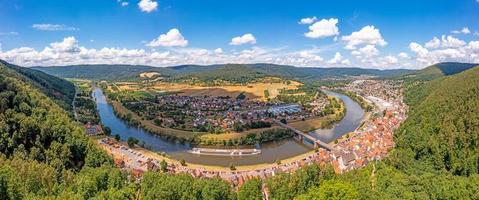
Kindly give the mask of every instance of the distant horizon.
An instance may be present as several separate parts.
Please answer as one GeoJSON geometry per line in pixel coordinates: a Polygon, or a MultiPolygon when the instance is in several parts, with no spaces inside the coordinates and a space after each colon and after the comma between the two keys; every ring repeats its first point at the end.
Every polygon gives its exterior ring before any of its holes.
{"type": "MultiPolygon", "coordinates": [[[[90,64],[83,64],[61,65],[50,65],[48,66],[46,65],[30,66],[27,68],[58,67],[83,66],[94,66],[98,65],[115,66],[121,65],[122,66],[140,66],[156,68],[170,68],[182,66],[192,66],[203,67],[207,66],[224,65],[251,65],[262,64],[269,65],[286,66],[298,68],[310,68],[333,69],[360,69],[383,70],[421,70],[419,69],[396,68],[387,69],[383,69],[363,67],[352,66],[336,67],[332,67],[310,66],[300,66],[288,65],[269,63],[227,63],[209,64],[205,65],[199,64],[183,64],[167,66],[156,66],[145,64],[111,64],[94,63],[90,64]]],[[[428,67],[427,65],[426,67],[420,69],[422,69],[428,67]]]]}
{"type": "Polygon", "coordinates": [[[29,0],[17,0],[13,2],[0,2],[2,24],[0,28],[0,59],[22,66],[54,66],[96,63],[142,65],[161,67],[180,65],[209,65],[219,63],[267,63],[300,67],[316,66],[323,68],[351,67],[373,69],[421,69],[439,62],[479,63],[479,12],[479,0],[456,1],[452,0],[437,0],[386,2],[376,0],[365,2],[339,0],[335,1],[295,1],[287,0],[277,3],[269,1],[220,1],[214,0],[200,1],[142,0],[95,0],[48,2],[29,0]]]}

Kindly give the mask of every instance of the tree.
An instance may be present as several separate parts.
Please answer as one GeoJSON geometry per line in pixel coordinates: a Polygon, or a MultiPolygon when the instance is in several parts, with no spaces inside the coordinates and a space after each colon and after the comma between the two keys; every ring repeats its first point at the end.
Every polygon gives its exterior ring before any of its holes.
{"type": "Polygon", "coordinates": [[[309,192],[303,195],[298,196],[297,199],[300,200],[321,199],[342,200],[352,200],[359,199],[360,195],[354,186],[348,183],[342,181],[334,180],[329,180],[323,182],[320,187],[316,187],[312,188],[309,192]]]}
{"type": "Polygon", "coordinates": [[[254,178],[256,179],[252,179],[243,184],[239,189],[238,194],[238,200],[262,200],[262,182],[260,179],[254,178]]]}
{"type": "Polygon", "coordinates": [[[266,99],[268,99],[270,95],[269,90],[267,89],[265,90],[264,91],[264,95],[266,99]]]}
{"type": "Polygon", "coordinates": [[[111,128],[107,126],[103,126],[103,132],[106,136],[110,136],[111,134],[111,128]]]}
{"type": "Polygon", "coordinates": [[[139,140],[133,137],[129,137],[127,141],[128,146],[131,148],[138,144],[139,142],[139,140]]]}
{"type": "Polygon", "coordinates": [[[115,134],[114,138],[115,138],[116,141],[120,141],[121,139],[120,135],[119,134],[115,134]]]}
{"type": "Polygon", "coordinates": [[[168,163],[164,160],[163,159],[160,163],[160,168],[162,172],[167,172],[168,170],[168,163]]]}

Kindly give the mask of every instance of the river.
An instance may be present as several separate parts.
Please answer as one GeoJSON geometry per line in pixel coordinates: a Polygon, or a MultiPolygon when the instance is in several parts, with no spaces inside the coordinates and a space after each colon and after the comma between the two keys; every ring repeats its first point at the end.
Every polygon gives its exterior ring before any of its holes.
{"type": "MultiPolygon", "coordinates": [[[[312,150],[311,148],[293,139],[287,139],[280,141],[271,142],[261,145],[261,154],[252,156],[234,157],[203,155],[192,154],[187,152],[191,147],[189,145],[167,140],[157,135],[148,132],[140,128],[130,126],[123,120],[115,115],[113,108],[107,101],[103,91],[99,88],[94,88],[93,94],[100,116],[102,124],[111,128],[113,135],[118,134],[122,140],[126,140],[130,137],[134,137],[143,142],[147,148],[157,152],[165,152],[173,158],[179,160],[184,158],[186,162],[205,165],[228,166],[232,164],[237,166],[242,165],[249,165],[265,163],[271,163],[305,153],[312,150]]],[[[345,117],[338,123],[329,129],[322,129],[311,132],[310,134],[326,142],[330,142],[349,132],[353,131],[359,126],[364,115],[364,112],[358,104],[345,95],[327,91],[327,94],[335,96],[343,100],[347,110],[345,117]]]]}

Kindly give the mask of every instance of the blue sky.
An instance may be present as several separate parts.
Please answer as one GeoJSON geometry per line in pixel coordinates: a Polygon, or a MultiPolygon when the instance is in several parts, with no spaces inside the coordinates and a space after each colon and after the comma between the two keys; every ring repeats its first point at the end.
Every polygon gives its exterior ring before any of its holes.
{"type": "Polygon", "coordinates": [[[243,63],[264,62],[302,66],[336,67],[351,66],[374,68],[420,68],[435,62],[448,61],[479,62],[477,47],[479,38],[479,3],[474,0],[462,0],[344,1],[340,0],[330,1],[265,1],[149,0],[54,0],[47,1],[28,0],[0,0],[0,39],[1,47],[0,58],[25,66],[94,63],[111,63],[146,64],[156,66],[166,66],[180,64],[205,64],[235,62],[243,63]],[[299,23],[301,19],[315,17],[307,24],[299,23]],[[309,26],[317,26],[310,30],[309,26]],[[314,33],[306,34],[314,29],[314,33]],[[231,41],[238,36],[236,42],[231,41]]]}

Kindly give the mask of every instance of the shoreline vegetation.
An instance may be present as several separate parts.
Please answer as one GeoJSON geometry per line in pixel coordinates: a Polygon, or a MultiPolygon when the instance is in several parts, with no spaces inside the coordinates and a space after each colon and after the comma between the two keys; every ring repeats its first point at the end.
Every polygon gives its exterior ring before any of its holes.
{"type": "Polygon", "coordinates": [[[358,103],[361,107],[361,108],[367,112],[368,112],[372,111],[373,107],[373,106],[368,103],[362,96],[358,95],[357,94],[353,92],[340,89],[336,89],[332,91],[334,91],[338,93],[344,94],[351,98],[354,101],[358,103]]]}
{"type": "MultiPolygon", "coordinates": [[[[145,120],[135,113],[128,109],[119,102],[110,98],[111,94],[106,85],[102,85],[101,88],[105,94],[107,100],[113,108],[115,114],[122,119],[129,125],[139,127],[153,134],[156,134],[168,140],[176,140],[182,143],[188,142],[193,145],[205,146],[212,147],[251,146],[258,144],[280,140],[293,137],[294,135],[292,131],[284,129],[276,125],[265,128],[251,129],[241,132],[232,132],[217,134],[202,132],[180,130],[176,129],[157,126],[152,120],[145,120]]],[[[333,105],[333,113],[323,117],[317,117],[309,119],[292,121],[287,124],[304,132],[309,132],[316,129],[331,127],[335,122],[339,121],[345,116],[346,110],[344,103],[340,99],[330,96],[328,97],[333,105]]]]}

